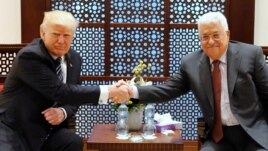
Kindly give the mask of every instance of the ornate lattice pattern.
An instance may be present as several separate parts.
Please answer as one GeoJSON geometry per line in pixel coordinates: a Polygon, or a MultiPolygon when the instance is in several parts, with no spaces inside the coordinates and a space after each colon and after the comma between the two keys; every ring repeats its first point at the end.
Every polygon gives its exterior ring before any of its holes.
{"type": "MultiPolygon", "coordinates": [[[[182,135],[183,139],[188,140],[193,140],[197,138],[197,119],[201,114],[201,112],[192,93],[190,92],[174,100],[158,104],[156,104],[156,111],[160,114],[170,113],[173,119],[174,120],[178,121],[182,121],[183,123],[182,135]]],[[[157,85],[162,84],[159,82],[154,82],[153,84],[157,85]]]]}
{"type": "Polygon", "coordinates": [[[180,66],[181,62],[181,60],[183,57],[184,56],[191,52],[193,52],[199,49],[200,49],[200,43],[198,37],[198,33],[197,29],[193,28],[179,28],[175,29],[171,29],[170,34],[170,71],[169,69],[170,75],[173,75],[180,66]]]}
{"type": "Polygon", "coordinates": [[[12,64],[16,56],[16,53],[11,53],[5,52],[7,53],[0,53],[0,75],[3,75],[4,76],[8,74],[10,70],[10,69],[12,66],[12,64]]]}
{"type": "Polygon", "coordinates": [[[170,23],[196,23],[199,16],[205,13],[212,11],[217,11],[224,12],[225,6],[225,4],[224,6],[226,0],[186,0],[170,0],[171,3],[170,8],[170,23]]]}
{"type": "Polygon", "coordinates": [[[164,0],[148,0],[144,1],[134,0],[111,0],[111,12],[110,10],[111,16],[111,22],[118,23],[164,23],[164,13],[165,15],[164,8],[164,0]]]}
{"type": "Polygon", "coordinates": [[[51,6],[52,10],[65,10],[71,12],[79,22],[93,22],[104,23],[105,13],[105,4],[104,6],[105,0],[51,0],[51,6]]]}
{"type": "Polygon", "coordinates": [[[77,29],[74,41],[72,46],[75,50],[79,52],[83,62],[82,63],[82,70],[81,75],[89,75],[93,76],[97,75],[99,76],[104,75],[105,69],[104,70],[105,66],[104,59],[105,61],[104,54],[105,54],[104,47],[105,46],[104,41],[104,35],[105,33],[103,28],[81,28],[81,27],[77,29]]]}
{"type": "Polygon", "coordinates": [[[139,60],[143,59],[142,60],[147,63],[151,63],[152,65],[151,69],[148,72],[150,76],[164,76],[164,61],[163,57],[164,53],[164,38],[163,40],[164,32],[164,28],[111,28],[111,59],[110,57],[111,65],[110,64],[111,72],[111,76],[129,76],[133,75],[132,71],[133,67],[137,65],[139,60]]]}
{"type": "MultiPolygon", "coordinates": [[[[99,105],[87,104],[89,105],[84,105],[80,106],[78,111],[76,115],[76,133],[85,138],[90,136],[92,128],[97,124],[114,124],[117,120],[116,112],[112,109],[112,104],[103,105],[99,105]]],[[[83,81],[83,85],[108,85],[112,83],[112,81],[83,81]]]]}

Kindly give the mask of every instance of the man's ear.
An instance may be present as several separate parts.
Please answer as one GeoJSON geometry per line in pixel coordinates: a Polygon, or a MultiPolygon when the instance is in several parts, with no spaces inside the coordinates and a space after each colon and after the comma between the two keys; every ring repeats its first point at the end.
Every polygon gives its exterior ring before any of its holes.
{"type": "Polygon", "coordinates": [[[44,41],[45,33],[43,29],[40,29],[40,36],[44,41]]]}
{"type": "Polygon", "coordinates": [[[229,30],[227,31],[226,32],[227,36],[230,37],[230,30],[229,30]]]}

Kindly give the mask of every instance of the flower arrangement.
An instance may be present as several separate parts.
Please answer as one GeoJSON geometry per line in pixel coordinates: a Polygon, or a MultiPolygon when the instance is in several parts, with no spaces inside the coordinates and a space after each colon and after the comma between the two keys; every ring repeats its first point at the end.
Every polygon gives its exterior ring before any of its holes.
{"type": "MultiPolygon", "coordinates": [[[[144,70],[149,69],[151,66],[150,62],[147,66],[143,61],[140,60],[139,63],[132,71],[134,73],[134,77],[129,81],[126,82],[130,85],[142,86],[147,85],[152,85],[152,81],[147,81],[147,75],[145,81],[143,76],[144,70]]],[[[127,104],[128,110],[129,112],[133,112],[137,111],[141,108],[143,108],[147,105],[145,104],[140,104],[137,99],[130,99],[126,101],[126,106],[127,104]]],[[[114,103],[113,109],[114,108],[117,112],[117,110],[120,105],[120,103],[114,103]]]]}

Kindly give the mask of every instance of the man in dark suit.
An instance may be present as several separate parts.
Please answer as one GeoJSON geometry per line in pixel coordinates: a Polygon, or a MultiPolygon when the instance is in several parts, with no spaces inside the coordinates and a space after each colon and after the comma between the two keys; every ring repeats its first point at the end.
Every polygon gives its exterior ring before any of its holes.
{"type": "Polygon", "coordinates": [[[124,100],[129,97],[126,89],[118,88],[114,85],[108,86],[80,86],[80,77],[81,59],[78,53],[70,48],[76,28],[78,27],[78,23],[70,13],[63,11],[53,11],[45,13],[44,20],[40,27],[40,31],[41,39],[36,39],[29,44],[19,52],[8,75],[4,85],[4,89],[0,97],[0,151],[82,151],[82,139],[74,133],[68,130],[66,119],[74,115],[77,109],[78,105],[85,103],[103,104],[107,103],[108,98],[112,98],[119,101],[124,100]],[[61,58],[60,62],[56,62],[57,58],[61,58]]]}
{"type": "Polygon", "coordinates": [[[140,102],[160,102],[170,100],[180,96],[190,91],[192,91],[203,113],[206,125],[208,125],[207,138],[202,147],[201,151],[261,151],[268,150],[268,128],[267,124],[268,118],[267,114],[268,106],[268,69],[262,51],[260,47],[239,42],[229,41],[229,34],[228,25],[225,16],[218,12],[210,12],[200,17],[198,24],[199,35],[202,49],[187,55],[182,59],[182,63],[178,73],[174,75],[171,79],[161,85],[153,86],[132,87],[133,94],[132,98],[139,99],[140,102]],[[220,111],[215,111],[217,107],[220,111]],[[218,73],[216,77],[215,73],[218,73]],[[215,102],[217,99],[219,102],[215,102]]]}

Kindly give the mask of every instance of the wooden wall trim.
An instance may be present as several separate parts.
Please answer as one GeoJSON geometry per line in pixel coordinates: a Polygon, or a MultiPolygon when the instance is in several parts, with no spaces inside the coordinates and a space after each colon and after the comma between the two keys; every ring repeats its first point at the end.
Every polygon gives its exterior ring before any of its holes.
{"type": "MultiPolygon", "coordinates": [[[[109,0],[105,2],[105,15],[104,32],[105,32],[104,35],[104,39],[105,47],[104,45],[105,55],[104,53],[105,58],[111,58],[111,47],[110,43],[111,41],[110,36],[111,32],[110,27],[110,22],[111,24],[110,18],[111,16],[109,12],[110,12],[111,8],[111,4],[110,0],[109,0]]],[[[110,75],[111,70],[110,69],[110,63],[111,65],[110,59],[104,59],[105,65],[104,64],[105,68],[104,75],[110,75]]]]}
{"type": "Polygon", "coordinates": [[[23,44],[0,44],[0,53],[11,52],[16,52],[16,53],[22,48],[28,44],[24,43],[21,43],[23,44]]]}
{"type": "Polygon", "coordinates": [[[229,10],[228,14],[227,12],[227,17],[229,21],[230,37],[231,40],[235,40],[239,41],[253,44],[254,42],[254,28],[255,4],[255,0],[229,0],[229,6],[228,4],[229,10]]]}
{"type": "MultiPolygon", "coordinates": [[[[103,76],[82,76],[79,78],[83,81],[112,81],[125,80],[129,80],[133,77],[123,77],[125,76],[119,77],[103,76]]],[[[169,77],[151,77],[146,80],[150,81],[159,82],[163,82],[169,79],[169,77]]],[[[6,76],[0,76],[0,83],[4,83],[4,82],[6,78],[6,76]]]]}
{"type": "MultiPolygon", "coordinates": [[[[121,77],[110,76],[81,76],[81,80],[84,81],[92,81],[90,80],[95,81],[111,81],[126,80],[132,80],[130,79],[134,77],[120,76],[121,77]]],[[[168,77],[149,77],[149,78],[145,80],[150,81],[158,81],[162,82],[167,80],[170,78],[168,77]]]]}
{"type": "Polygon", "coordinates": [[[46,0],[21,0],[21,37],[22,43],[27,43],[31,42],[34,38],[38,38],[39,36],[39,29],[40,25],[42,22],[43,18],[43,14],[46,10],[46,0]]]}
{"type": "Polygon", "coordinates": [[[268,56],[268,46],[264,46],[262,47],[264,55],[268,56]]]}

